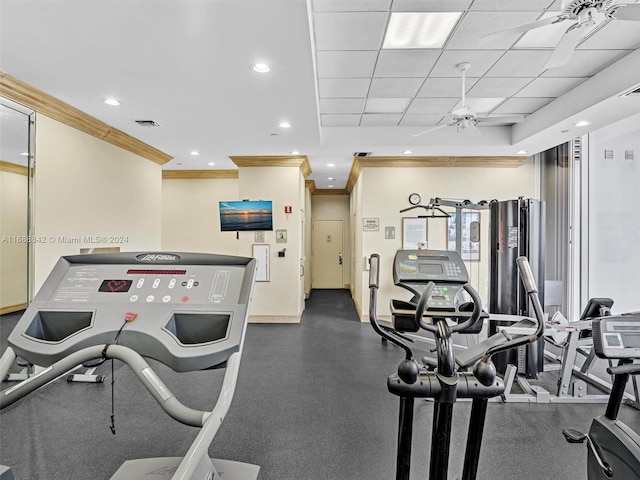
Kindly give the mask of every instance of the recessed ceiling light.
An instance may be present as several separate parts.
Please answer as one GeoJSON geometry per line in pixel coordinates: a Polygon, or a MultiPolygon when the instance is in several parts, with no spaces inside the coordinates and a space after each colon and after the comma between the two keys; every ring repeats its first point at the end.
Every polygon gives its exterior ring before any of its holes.
{"type": "Polygon", "coordinates": [[[335,186],[332,185],[328,185],[328,188],[332,188],[335,186]]]}
{"type": "Polygon", "coordinates": [[[567,133],[571,130],[565,129],[560,131],[562,132],[560,133],[567,133]]]}
{"type": "Polygon", "coordinates": [[[300,153],[299,151],[295,150],[290,153],[294,155],[299,155],[300,153]]]}
{"type": "Polygon", "coordinates": [[[27,152],[21,152],[20,155],[23,156],[29,156],[29,153],[27,152]]]}
{"type": "Polygon", "coordinates": [[[215,166],[215,163],[213,162],[209,162],[208,165],[211,166],[215,166]]]}
{"type": "Polygon", "coordinates": [[[194,150],[195,151],[191,151],[190,154],[190,155],[194,156],[198,156],[200,155],[199,152],[194,150]]]}
{"type": "Polygon", "coordinates": [[[583,120],[584,121],[580,121],[575,124],[576,127],[581,127],[589,125],[590,123],[589,121],[583,120]]]}
{"type": "Polygon", "coordinates": [[[403,153],[403,154],[408,155],[414,153],[410,150],[405,150],[403,153]]]}
{"type": "Polygon", "coordinates": [[[519,155],[523,155],[528,153],[529,152],[525,150],[521,150],[516,153],[519,155]]]}
{"type": "Polygon", "coordinates": [[[117,106],[121,104],[120,103],[117,99],[113,98],[107,98],[103,100],[105,104],[113,106],[117,106]]]}
{"type": "Polygon", "coordinates": [[[332,163],[328,163],[327,166],[328,167],[330,168],[335,167],[335,164],[332,163]]]}
{"type": "Polygon", "coordinates": [[[264,63],[257,63],[251,65],[251,69],[255,72],[260,73],[266,73],[270,71],[270,66],[264,63]]]}
{"type": "Polygon", "coordinates": [[[291,126],[291,124],[287,122],[281,122],[279,125],[280,128],[290,128],[291,126]]]}
{"type": "Polygon", "coordinates": [[[177,165],[180,166],[183,164],[181,162],[177,162],[177,165]]]}
{"type": "Polygon", "coordinates": [[[334,181],[336,179],[333,177],[328,177],[329,182],[330,181],[334,181]]]}
{"type": "Polygon", "coordinates": [[[461,16],[462,12],[392,12],[383,44],[383,48],[387,49],[400,48],[413,48],[417,49],[436,48],[442,48],[447,39],[461,16]]]}

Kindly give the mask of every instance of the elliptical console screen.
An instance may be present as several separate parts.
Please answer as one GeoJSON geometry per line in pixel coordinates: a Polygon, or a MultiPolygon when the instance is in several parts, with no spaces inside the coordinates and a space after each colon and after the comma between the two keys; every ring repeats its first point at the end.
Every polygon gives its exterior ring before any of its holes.
{"type": "Polygon", "coordinates": [[[625,315],[607,316],[594,319],[592,325],[593,329],[594,345],[598,357],[610,359],[636,359],[640,358],[640,313],[634,313],[625,315]]]}
{"type": "Polygon", "coordinates": [[[419,263],[418,265],[418,269],[420,273],[431,274],[441,274],[443,273],[443,269],[442,265],[438,264],[426,263],[419,263]]]}

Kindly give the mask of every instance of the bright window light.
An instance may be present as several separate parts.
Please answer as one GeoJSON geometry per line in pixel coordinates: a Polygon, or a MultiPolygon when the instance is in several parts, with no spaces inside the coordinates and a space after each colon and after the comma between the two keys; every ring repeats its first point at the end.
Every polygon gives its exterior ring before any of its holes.
{"type": "Polygon", "coordinates": [[[383,48],[390,49],[407,48],[405,49],[442,48],[447,39],[451,33],[462,13],[463,12],[392,12],[383,44],[383,48]]]}

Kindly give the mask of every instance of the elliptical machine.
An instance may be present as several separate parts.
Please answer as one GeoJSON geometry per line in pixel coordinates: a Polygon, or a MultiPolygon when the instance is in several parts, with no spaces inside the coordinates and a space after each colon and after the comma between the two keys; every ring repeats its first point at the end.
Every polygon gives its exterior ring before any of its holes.
{"type": "Polygon", "coordinates": [[[615,377],[605,414],[593,419],[588,435],[572,429],[562,430],[566,440],[571,443],[582,443],[586,440],[588,447],[587,471],[589,480],[603,480],[607,479],[630,480],[640,479],[640,436],[617,419],[620,407],[624,397],[625,389],[630,375],[640,374],[640,363],[632,363],[636,359],[640,359],[640,313],[634,313],[614,316],[606,316],[594,319],[592,325],[594,349],[598,357],[611,360],[618,359],[618,366],[608,367],[607,372],[615,377]]]}
{"type": "Polygon", "coordinates": [[[526,258],[520,256],[517,261],[523,283],[531,301],[537,318],[534,334],[513,338],[497,334],[480,343],[462,359],[460,355],[456,359],[451,338],[452,333],[461,332],[474,326],[482,314],[481,299],[473,287],[467,282],[462,287],[473,300],[473,312],[462,311],[458,308],[443,310],[437,308],[437,302],[429,303],[434,291],[447,272],[465,268],[460,256],[455,251],[412,251],[407,254],[406,268],[425,273],[424,279],[426,284],[415,309],[415,320],[421,329],[432,333],[435,339],[438,364],[427,367],[418,365],[406,340],[399,335],[380,326],[376,313],[377,290],[379,286],[379,269],[380,259],[378,254],[371,254],[369,283],[370,293],[370,322],[377,333],[404,350],[405,357],[398,366],[397,373],[388,377],[387,385],[390,392],[400,397],[398,439],[396,469],[396,480],[409,480],[410,473],[414,402],[416,398],[433,398],[434,402],[429,479],[436,480],[446,480],[448,475],[449,453],[453,408],[457,398],[472,398],[472,406],[462,476],[462,480],[476,480],[488,399],[503,394],[505,386],[503,382],[496,374],[496,370],[491,358],[494,354],[536,341],[544,332],[543,312],[529,265],[526,258]],[[473,373],[465,371],[473,365],[473,373]],[[450,325],[448,319],[459,323],[450,325]],[[432,319],[430,324],[425,319],[432,319]]]}

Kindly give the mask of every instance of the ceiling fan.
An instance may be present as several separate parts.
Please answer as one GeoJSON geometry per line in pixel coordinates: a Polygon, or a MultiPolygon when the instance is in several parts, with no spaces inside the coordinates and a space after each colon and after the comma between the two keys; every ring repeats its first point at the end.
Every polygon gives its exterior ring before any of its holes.
{"type": "Polygon", "coordinates": [[[561,67],[569,61],[574,51],[588,29],[599,23],[611,20],[617,20],[640,21],[640,3],[634,3],[638,0],[627,0],[627,3],[615,3],[615,0],[562,0],[561,9],[558,15],[521,25],[505,30],[486,35],[481,41],[487,38],[506,38],[548,25],[555,24],[566,21],[573,22],[567,29],[544,66],[545,69],[561,67]]]}
{"type": "Polygon", "coordinates": [[[415,137],[430,133],[443,128],[450,127],[456,127],[457,131],[467,130],[476,135],[481,135],[480,131],[476,126],[520,123],[524,121],[524,116],[518,115],[489,117],[485,116],[478,116],[475,111],[466,106],[466,72],[470,66],[470,62],[463,62],[456,65],[456,67],[462,74],[461,97],[461,107],[445,117],[447,119],[446,123],[431,128],[413,135],[415,137]]]}

